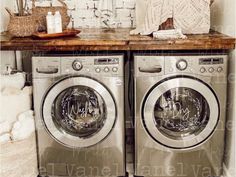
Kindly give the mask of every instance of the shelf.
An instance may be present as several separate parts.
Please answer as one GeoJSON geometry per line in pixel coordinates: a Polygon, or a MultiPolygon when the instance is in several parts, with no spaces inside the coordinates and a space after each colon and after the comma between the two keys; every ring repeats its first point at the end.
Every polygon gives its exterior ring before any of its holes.
{"type": "Polygon", "coordinates": [[[46,51],[73,51],[77,50],[92,51],[96,51],[103,50],[107,51],[111,50],[116,51],[126,51],[133,50],[131,51],[146,50],[230,50],[235,48],[235,38],[213,31],[208,34],[200,35],[186,35],[189,37],[186,39],[168,40],[159,40],[155,39],[150,36],[130,35],[129,34],[130,29],[121,29],[80,29],[81,33],[75,37],[70,37],[50,39],[36,39],[31,37],[21,38],[15,38],[10,36],[7,32],[0,34],[1,42],[0,50],[15,50],[46,51]]]}

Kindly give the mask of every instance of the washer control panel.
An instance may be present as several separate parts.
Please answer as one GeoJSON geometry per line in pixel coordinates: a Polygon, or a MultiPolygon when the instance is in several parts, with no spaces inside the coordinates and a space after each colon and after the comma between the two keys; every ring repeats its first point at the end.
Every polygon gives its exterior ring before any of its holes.
{"type": "Polygon", "coordinates": [[[201,67],[199,71],[202,73],[208,73],[206,72],[212,73],[216,72],[221,73],[224,71],[224,58],[222,57],[210,57],[208,58],[200,58],[199,60],[199,64],[201,67]]]}
{"type": "Polygon", "coordinates": [[[95,71],[95,72],[100,73],[104,72],[105,73],[109,73],[109,72],[113,73],[117,73],[119,70],[119,58],[115,57],[109,57],[111,58],[105,57],[103,58],[98,58],[94,59],[95,71]]]}
{"type": "Polygon", "coordinates": [[[180,73],[190,73],[204,75],[208,76],[217,75],[226,75],[227,73],[227,55],[220,55],[216,56],[166,56],[165,59],[165,74],[180,73]]]}
{"type": "Polygon", "coordinates": [[[113,75],[119,75],[123,74],[123,56],[121,55],[114,56],[116,55],[112,56],[77,56],[79,57],[73,56],[65,57],[61,57],[61,69],[62,73],[67,74],[74,73],[90,75],[95,75],[93,74],[100,75],[108,75],[106,76],[113,75]]]}

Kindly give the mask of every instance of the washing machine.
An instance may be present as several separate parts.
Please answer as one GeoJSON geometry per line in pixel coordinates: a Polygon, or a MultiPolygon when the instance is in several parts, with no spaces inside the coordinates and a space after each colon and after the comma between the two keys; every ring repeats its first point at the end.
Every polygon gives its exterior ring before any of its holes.
{"type": "Polygon", "coordinates": [[[205,177],[220,176],[222,172],[222,163],[223,163],[226,110],[227,67],[227,56],[223,55],[206,55],[202,56],[181,54],[177,54],[174,56],[157,56],[134,55],[134,62],[135,98],[135,175],[149,177],[205,177]]]}
{"type": "Polygon", "coordinates": [[[39,161],[39,170],[41,176],[89,177],[106,176],[110,177],[125,176],[125,157],[124,112],[124,80],[123,55],[114,55],[109,56],[36,56],[32,58],[34,103],[35,108],[39,161]]]}

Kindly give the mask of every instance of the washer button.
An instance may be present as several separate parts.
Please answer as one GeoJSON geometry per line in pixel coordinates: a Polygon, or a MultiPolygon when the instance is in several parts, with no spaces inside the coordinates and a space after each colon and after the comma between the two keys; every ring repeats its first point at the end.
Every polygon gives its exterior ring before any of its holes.
{"type": "Polygon", "coordinates": [[[181,71],[185,71],[183,70],[187,69],[188,65],[187,61],[183,59],[182,59],[180,60],[176,63],[176,65],[177,69],[181,71]]]}
{"type": "Polygon", "coordinates": [[[206,68],[205,67],[201,67],[200,70],[201,73],[205,73],[206,72],[206,68]]]}
{"type": "Polygon", "coordinates": [[[218,67],[217,69],[217,73],[218,71],[219,73],[223,71],[223,68],[222,67],[218,67]]]}
{"type": "Polygon", "coordinates": [[[99,72],[100,74],[101,70],[100,68],[96,68],[95,70],[98,74],[99,72]]]}
{"type": "Polygon", "coordinates": [[[211,67],[207,70],[211,73],[213,73],[215,69],[212,67],[211,67]]]}
{"type": "Polygon", "coordinates": [[[109,72],[109,68],[107,67],[105,67],[104,70],[104,72],[109,72]]]}
{"type": "Polygon", "coordinates": [[[171,67],[170,66],[169,72],[173,72],[175,70],[171,67]]]}
{"type": "Polygon", "coordinates": [[[117,67],[113,67],[112,70],[113,72],[117,72],[118,70],[118,68],[117,67]]]}
{"type": "Polygon", "coordinates": [[[76,71],[80,71],[83,67],[82,63],[80,61],[76,60],[72,63],[72,68],[76,71]]]}

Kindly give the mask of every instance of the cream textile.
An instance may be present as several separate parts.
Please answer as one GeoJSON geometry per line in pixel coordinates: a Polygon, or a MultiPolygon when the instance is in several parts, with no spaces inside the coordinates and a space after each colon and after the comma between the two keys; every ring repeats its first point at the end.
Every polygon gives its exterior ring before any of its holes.
{"type": "Polygon", "coordinates": [[[182,30],[184,34],[197,34],[208,33],[210,28],[210,0],[136,0],[136,26],[137,26],[135,30],[131,31],[131,34],[137,34],[148,35],[158,30],[160,25],[165,22],[169,18],[174,18],[174,28],[182,30]]]}
{"type": "Polygon", "coordinates": [[[159,26],[169,18],[172,18],[173,14],[173,0],[136,0],[136,26],[137,26],[135,30],[131,31],[131,34],[137,34],[148,35],[155,31],[159,30],[159,26]]]}
{"type": "Polygon", "coordinates": [[[161,40],[176,39],[185,39],[188,37],[185,35],[183,35],[181,29],[173,29],[171,30],[161,30],[154,32],[153,33],[153,37],[158,39],[161,40]]]}

